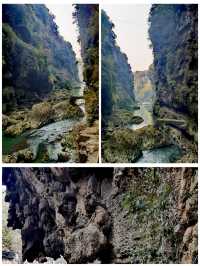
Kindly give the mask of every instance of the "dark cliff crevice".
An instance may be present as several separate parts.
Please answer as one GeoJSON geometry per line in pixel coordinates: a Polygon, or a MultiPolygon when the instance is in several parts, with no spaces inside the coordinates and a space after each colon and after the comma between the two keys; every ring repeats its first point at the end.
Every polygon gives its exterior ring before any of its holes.
{"type": "Polygon", "coordinates": [[[47,257],[57,259],[62,255],[67,263],[90,263],[94,262],[109,263],[197,263],[197,192],[198,186],[197,169],[191,168],[81,168],[3,168],[3,183],[7,188],[5,201],[9,202],[8,226],[14,229],[19,227],[22,237],[22,249],[23,260],[45,262],[47,257]]]}

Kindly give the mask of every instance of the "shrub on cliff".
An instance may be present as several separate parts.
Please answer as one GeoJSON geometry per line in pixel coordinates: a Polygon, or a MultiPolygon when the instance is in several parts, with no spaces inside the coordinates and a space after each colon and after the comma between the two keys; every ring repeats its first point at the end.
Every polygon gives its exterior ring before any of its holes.
{"type": "Polygon", "coordinates": [[[142,149],[141,151],[142,143],[142,139],[137,135],[130,129],[116,129],[106,135],[105,138],[103,145],[103,150],[104,160],[107,162],[115,163],[116,162],[124,163],[135,162],[142,154],[142,149]]]}

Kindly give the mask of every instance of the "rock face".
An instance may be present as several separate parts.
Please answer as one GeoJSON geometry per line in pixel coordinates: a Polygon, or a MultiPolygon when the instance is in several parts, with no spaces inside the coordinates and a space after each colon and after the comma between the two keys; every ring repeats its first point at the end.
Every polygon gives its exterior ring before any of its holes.
{"type": "Polygon", "coordinates": [[[191,168],[81,168],[3,168],[3,182],[7,187],[6,201],[10,203],[8,219],[8,226],[14,229],[20,228],[22,237],[22,249],[23,261],[36,261],[45,262],[49,256],[55,260],[61,257],[68,263],[90,263],[94,262],[109,263],[197,263],[197,187],[197,169],[191,168]]]}
{"type": "MultiPolygon", "coordinates": [[[[168,5],[153,5],[150,12],[149,21],[150,22],[149,35],[152,43],[154,58],[154,78],[156,90],[156,101],[154,109],[155,116],[157,116],[158,120],[166,121],[168,119],[173,121],[167,121],[167,125],[176,129],[180,132],[195,145],[197,141],[198,89],[197,90],[198,85],[197,81],[198,77],[198,6],[194,4],[182,5],[170,4],[168,5]],[[182,123],[179,123],[175,120],[182,121],[182,123]]],[[[173,136],[175,131],[172,131],[171,136],[173,136]]],[[[181,133],[175,132],[177,135],[181,133]]]]}
{"type": "Polygon", "coordinates": [[[153,82],[153,76],[152,78],[153,71],[151,66],[150,69],[145,71],[138,71],[134,72],[134,80],[135,94],[136,100],[137,100],[142,103],[144,103],[153,104],[155,100],[155,92],[153,82]]]}
{"type": "Polygon", "coordinates": [[[106,13],[103,10],[101,15],[102,27],[102,115],[103,123],[107,123],[108,118],[112,115],[115,110],[121,109],[128,110],[132,110],[135,104],[134,92],[133,77],[132,71],[127,58],[126,54],[122,53],[116,42],[116,36],[113,30],[114,24],[110,20],[106,13]]]}
{"type": "Polygon", "coordinates": [[[70,43],[65,41],[58,33],[57,26],[54,21],[54,16],[50,14],[48,9],[43,5],[36,5],[28,4],[26,5],[4,4],[2,8],[3,26],[3,45],[2,49],[3,57],[3,112],[5,113],[14,109],[18,106],[23,106],[27,105],[31,106],[31,103],[40,101],[43,96],[44,96],[54,88],[60,88],[69,87],[78,83],[78,72],[75,55],[73,51],[70,43]]]}
{"type": "Polygon", "coordinates": [[[102,90],[101,98],[102,108],[102,157],[105,162],[133,162],[138,155],[142,153],[139,148],[137,154],[129,154],[131,150],[136,150],[140,144],[139,142],[135,141],[133,133],[131,130],[125,130],[130,124],[142,122],[142,119],[134,115],[134,110],[136,109],[136,105],[134,91],[134,83],[132,70],[130,64],[129,66],[127,55],[122,52],[116,41],[116,36],[114,32],[114,25],[105,12],[103,10],[101,14],[102,29],[101,27],[102,45],[101,49],[102,61],[101,78],[102,82],[101,86],[102,90]]]}
{"type": "Polygon", "coordinates": [[[84,90],[85,105],[85,109],[87,114],[87,121],[89,125],[93,124],[95,120],[98,120],[99,114],[99,5],[95,4],[76,4],[75,7],[75,11],[73,15],[76,23],[78,24],[79,32],[79,40],[81,47],[81,53],[83,61],[83,76],[86,86],[84,90]]]}
{"type": "Polygon", "coordinates": [[[77,138],[78,153],[79,161],[82,163],[97,163],[99,160],[99,130],[98,123],[97,121],[90,127],[84,127],[79,130],[77,138]]]}

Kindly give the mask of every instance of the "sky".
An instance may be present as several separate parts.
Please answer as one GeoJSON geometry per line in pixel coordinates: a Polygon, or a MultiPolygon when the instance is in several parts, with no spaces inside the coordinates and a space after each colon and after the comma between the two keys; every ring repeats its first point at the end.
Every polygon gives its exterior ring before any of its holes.
{"type": "Polygon", "coordinates": [[[136,71],[147,70],[150,65],[153,61],[152,51],[149,47],[150,42],[148,39],[148,16],[151,5],[135,4],[137,5],[102,5],[102,9],[104,9],[111,20],[115,25],[114,31],[117,36],[117,43],[120,47],[122,51],[127,54],[129,62],[132,68],[132,71],[136,71]]]}
{"type": "Polygon", "coordinates": [[[74,7],[71,5],[62,5],[58,4],[56,5],[50,4],[46,4],[47,7],[50,11],[55,17],[55,21],[58,27],[58,30],[60,34],[65,40],[70,42],[72,45],[73,49],[76,54],[77,58],[80,58],[80,47],[77,41],[78,35],[78,29],[76,24],[73,24],[72,12],[74,11],[74,7]]]}

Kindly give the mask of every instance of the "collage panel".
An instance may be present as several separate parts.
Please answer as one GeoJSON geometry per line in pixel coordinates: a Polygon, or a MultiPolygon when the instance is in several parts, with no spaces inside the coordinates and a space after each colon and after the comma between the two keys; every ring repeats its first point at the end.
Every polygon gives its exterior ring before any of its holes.
{"type": "Polygon", "coordinates": [[[2,62],[3,72],[2,101],[3,112],[2,117],[2,150],[4,163],[55,163],[59,162],[74,163],[97,163],[99,159],[99,42],[99,4],[77,4],[73,5],[61,4],[56,5],[47,2],[47,4],[2,4],[2,52],[3,58],[2,62]]]}
{"type": "Polygon", "coordinates": [[[3,201],[3,263],[79,263],[112,263],[125,264],[130,263],[135,264],[150,263],[159,264],[169,263],[173,264],[182,263],[194,264],[198,263],[197,227],[198,189],[198,173],[197,168],[113,168],[97,167],[69,168],[5,167],[3,171],[3,187],[2,191],[3,201]]]}
{"type": "Polygon", "coordinates": [[[102,113],[102,162],[107,163],[197,163],[198,159],[198,32],[198,4],[129,4],[111,5],[104,3],[102,7],[101,18],[101,41],[101,81],[102,87],[101,91],[102,113]]]}
{"type": "Polygon", "coordinates": [[[114,3],[110,4],[104,1],[93,3],[65,3],[61,1],[54,3],[46,0],[41,3],[23,3],[1,4],[2,8],[2,141],[0,227],[2,244],[1,256],[3,264],[178,264],[198,264],[198,4],[153,4],[147,1],[143,4],[114,3]]]}

